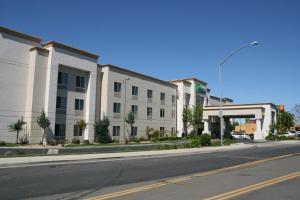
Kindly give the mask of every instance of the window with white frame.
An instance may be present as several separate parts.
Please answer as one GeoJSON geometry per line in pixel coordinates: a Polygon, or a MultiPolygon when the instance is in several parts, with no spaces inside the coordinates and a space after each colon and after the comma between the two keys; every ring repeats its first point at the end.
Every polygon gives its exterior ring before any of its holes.
{"type": "Polygon", "coordinates": [[[152,107],[147,107],[147,117],[152,117],[152,107]]]}
{"type": "Polygon", "coordinates": [[[171,117],[174,118],[176,117],[176,113],[175,110],[172,110],[171,117]]]}
{"type": "Polygon", "coordinates": [[[114,92],[119,93],[121,92],[121,83],[119,82],[114,82],[114,92]]]}
{"type": "Polygon", "coordinates": [[[148,99],[152,99],[153,95],[153,90],[148,89],[147,92],[147,97],[148,99]]]}
{"type": "Polygon", "coordinates": [[[166,104],[165,103],[165,93],[161,92],[160,95],[161,106],[162,105],[166,104]]]}
{"type": "Polygon", "coordinates": [[[113,103],[113,113],[120,113],[121,111],[121,103],[113,103]]]}
{"type": "Polygon", "coordinates": [[[76,76],[76,88],[86,89],[85,88],[85,77],[81,76],[76,76]]]}
{"type": "Polygon", "coordinates": [[[165,116],[165,109],[160,109],[160,118],[164,118],[165,116]]]}
{"type": "Polygon", "coordinates": [[[138,96],[138,87],[136,86],[132,86],[132,96],[138,96]]]}
{"type": "Polygon", "coordinates": [[[172,106],[175,106],[176,104],[176,96],[174,95],[172,95],[172,106]]]}
{"type": "Polygon", "coordinates": [[[56,108],[62,110],[66,110],[67,104],[67,98],[65,97],[57,96],[56,101],[56,108]]]}
{"type": "Polygon", "coordinates": [[[137,137],[138,127],[137,126],[133,126],[131,130],[131,136],[133,137],[137,137]]]}
{"type": "Polygon", "coordinates": [[[120,136],[120,126],[113,126],[113,136],[120,136]]]}
{"type": "Polygon", "coordinates": [[[138,106],[136,105],[133,105],[131,106],[131,110],[135,116],[136,115],[138,114],[138,106]]]}
{"type": "Polygon", "coordinates": [[[73,135],[76,136],[82,136],[83,130],[83,129],[78,127],[78,125],[74,125],[74,130],[73,135]]]}
{"type": "Polygon", "coordinates": [[[58,72],[58,84],[61,85],[67,85],[68,83],[68,73],[62,72],[58,72]]]}
{"type": "Polygon", "coordinates": [[[82,99],[75,99],[75,110],[83,110],[84,108],[84,100],[82,99]]]}

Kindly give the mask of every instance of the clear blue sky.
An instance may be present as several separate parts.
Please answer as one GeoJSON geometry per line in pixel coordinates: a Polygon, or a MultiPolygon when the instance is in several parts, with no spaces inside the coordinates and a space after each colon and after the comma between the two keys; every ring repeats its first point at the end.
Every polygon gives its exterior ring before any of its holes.
{"type": "Polygon", "coordinates": [[[278,104],[285,104],[289,110],[300,101],[300,1],[284,1],[240,0],[232,1],[210,0],[206,1],[196,0],[183,0],[179,1],[171,0],[98,0],[92,1],[74,0],[56,1],[28,0],[24,1],[2,0],[0,10],[0,25],[41,37],[44,41],[53,40],[95,53],[100,55],[99,63],[111,63],[166,80],[193,76],[208,82],[213,94],[218,96],[217,69],[219,61],[235,49],[244,44],[255,40],[259,41],[261,45],[243,50],[224,65],[224,95],[234,99],[236,103],[271,102],[278,104]]]}

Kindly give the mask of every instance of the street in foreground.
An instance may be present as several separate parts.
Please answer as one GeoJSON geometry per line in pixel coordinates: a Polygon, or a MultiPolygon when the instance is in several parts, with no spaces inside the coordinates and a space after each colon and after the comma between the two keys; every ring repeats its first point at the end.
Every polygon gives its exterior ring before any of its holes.
{"type": "Polygon", "coordinates": [[[216,199],[226,199],[230,198],[243,199],[283,199],[299,197],[300,193],[295,187],[300,184],[300,154],[300,145],[295,146],[273,146],[232,151],[186,155],[128,159],[102,160],[94,162],[84,162],[77,164],[62,164],[58,165],[54,163],[44,166],[19,167],[15,168],[2,168],[0,172],[0,189],[1,199],[85,199],[89,198],[98,199],[203,199],[207,198],[216,199]],[[240,165],[244,165],[231,168],[227,167],[240,165]],[[282,157],[277,156],[290,155],[282,157]]]}

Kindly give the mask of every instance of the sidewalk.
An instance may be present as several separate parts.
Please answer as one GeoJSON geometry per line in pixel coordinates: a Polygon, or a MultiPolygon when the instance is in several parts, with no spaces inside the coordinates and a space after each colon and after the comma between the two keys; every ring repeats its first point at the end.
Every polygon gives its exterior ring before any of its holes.
{"type": "Polygon", "coordinates": [[[210,147],[194,148],[180,149],[166,150],[144,151],[131,152],[111,153],[90,154],[68,155],[63,155],[53,156],[55,155],[47,156],[40,156],[24,157],[20,157],[0,158],[0,166],[3,165],[27,164],[39,163],[58,162],[75,161],[79,161],[98,159],[108,159],[119,158],[142,157],[146,157],[166,155],[180,155],[198,153],[207,153],[223,151],[239,150],[242,149],[255,148],[258,146],[255,144],[244,144],[241,143],[237,144],[233,144],[229,146],[217,147],[210,147]]]}
{"type": "Polygon", "coordinates": [[[192,148],[181,149],[163,150],[145,151],[127,152],[109,153],[89,154],[67,155],[60,155],[42,156],[22,157],[18,157],[0,158],[0,167],[13,165],[32,164],[58,162],[72,162],[70,161],[76,162],[92,160],[99,159],[118,159],[123,158],[146,157],[164,156],[171,155],[169,156],[176,155],[184,155],[200,153],[208,153],[224,151],[242,150],[243,149],[260,148],[273,146],[292,145],[300,145],[300,141],[277,141],[273,142],[261,143],[256,144],[254,143],[250,144],[238,143],[227,146],[210,147],[192,148]]]}

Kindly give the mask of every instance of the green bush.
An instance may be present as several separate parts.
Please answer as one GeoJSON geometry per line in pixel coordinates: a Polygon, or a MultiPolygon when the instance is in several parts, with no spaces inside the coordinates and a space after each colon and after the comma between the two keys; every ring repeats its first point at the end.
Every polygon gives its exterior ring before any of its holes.
{"type": "Polygon", "coordinates": [[[211,145],[211,136],[207,134],[204,134],[200,136],[200,141],[199,139],[201,146],[207,146],[211,145]]]}
{"type": "Polygon", "coordinates": [[[53,146],[54,146],[58,145],[58,141],[56,140],[49,140],[48,143],[48,145],[53,146]]]}
{"type": "Polygon", "coordinates": [[[225,138],[223,142],[225,146],[226,145],[229,145],[235,142],[231,139],[225,138]]]}
{"type": "Polygon", "coordinates": [[[220,139],[215,139],[211,140],[211,146],[221,146],[221,143],[220,139]]]}
{"type": "Polygon", "coordinates": [[[196,148],[201,146],[201,143],[199,138],[197,139],[192,139],[191,144],[190,142],[190,147],[188,148],[196,148]]]}
{"type": "Polygon", "coordinates": [[[6,146],[6,142],[4,141],[0,141],[0,146],[6,146]]]}
{"type": "Polygon", "coordinates": [[[80,144],[80,139],[78,138],[73,138],[71,142],[73,143],[71,144],[80,144]]]}
{"type": "Polygon", "coordinates": [[[273,134],[270,134],[264,139],[273,141],[278,139],[278,137],[277,136],[273,134]]]}

